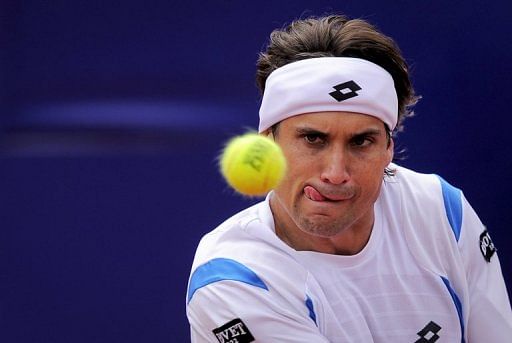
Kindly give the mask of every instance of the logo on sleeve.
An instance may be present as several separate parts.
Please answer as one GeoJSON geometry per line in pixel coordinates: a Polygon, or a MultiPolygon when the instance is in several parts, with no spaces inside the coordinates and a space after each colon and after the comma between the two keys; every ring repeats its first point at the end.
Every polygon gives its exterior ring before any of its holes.
{"type": "Polygon", "coordinates": [[[339,102],[346,100],[350,98],[358,96],[357,90],[358,91],[362,89],[357,83],[356,83],[352,80],[347,82],[345,82],[334,86],[332,87],[336,90],[328,94],[331,96],[336,100],[339,102]]]}
{"type": "Polygon", "coordinates": [[[255,340],[251,333],[241,319],[237,318],[213,330],[213,331],[219,343],[245,343],[252,342],[255,340]]]}
{"type": "Polygon", "coordinates": [[[487,230],[484,230],[480,236],[480,249],[485,260],[489,263],[492,257],[496,251],[496,249],[493,243],[487,230]]]}

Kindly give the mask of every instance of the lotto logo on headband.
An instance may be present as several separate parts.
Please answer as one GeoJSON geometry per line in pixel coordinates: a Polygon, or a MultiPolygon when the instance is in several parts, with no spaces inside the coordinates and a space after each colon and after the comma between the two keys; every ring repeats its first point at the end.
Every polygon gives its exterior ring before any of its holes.
{"type": "Polygon", "coordinates": [[[344,101],[344,100],[358,96],[358,95],[357,91],[362,89],[359,85],[352,80],[347,82],[345,82],[334,86],[332,87],[336,90],[328,94],[330,95],[339,102],[344,101]]]}

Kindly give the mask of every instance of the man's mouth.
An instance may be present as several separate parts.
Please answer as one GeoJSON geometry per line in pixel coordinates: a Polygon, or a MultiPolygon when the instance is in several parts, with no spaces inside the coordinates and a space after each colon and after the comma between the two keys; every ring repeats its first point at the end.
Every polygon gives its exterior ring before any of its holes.
{"type": "Polygon", "coordinates": [[[308,185],[303,190],[306,197],[311,200],[317,202],[335,202],[349,199],[352,197],[350,194],[338,192],[328,192],[330,193],[325,192],[323,193],[312,186],[308,185]]]}

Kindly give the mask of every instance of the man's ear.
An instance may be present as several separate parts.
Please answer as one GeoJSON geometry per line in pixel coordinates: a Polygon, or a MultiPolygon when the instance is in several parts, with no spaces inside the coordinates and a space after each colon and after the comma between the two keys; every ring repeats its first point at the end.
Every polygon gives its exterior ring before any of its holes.
{"type": "Polygon", "coordinates": [[[393,161],[394,153],[394,141],[392,137],[389,138],[389,143],[387,148],[388,158],[388,165],[393,161]]]}
{"type": "Polygon", "coordinates": [[[261,133],[260,134],[267,137],[272,139],[275,140],[275,138],[271,129],[272,128],[270,128],[266,130],[261,133]]]}

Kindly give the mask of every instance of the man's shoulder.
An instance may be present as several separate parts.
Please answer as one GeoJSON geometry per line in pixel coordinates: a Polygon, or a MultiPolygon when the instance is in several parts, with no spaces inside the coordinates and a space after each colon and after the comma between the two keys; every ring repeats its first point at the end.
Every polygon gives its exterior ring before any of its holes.
{"type": "Polygon", "coordinates": [[[453,186],[437,174],[429,174],[421,173],[399,166],[394,166],[395,171],[395,175],[389,178],[389,182],[385,182],[383,196],[393,209],[398,212],[402,222],[406,222],[415,223],[409,226],[417,232],[420,227],[424,227],[427,232],[433,232],[434,228],[445,231],[445,230],[452,231],[457,239],[459,238],[463,216],[463,203],[464,199],[461,190],[453,186]]]}
{"type": "Polygon", "coordinates": [[[445,195],[455,192],[461,192],[457,188],[453,186],[442,177],[434,173],[423,173],[404,167],[397,165],[392,165],[392,169],[394,172],[394,176],[386,176],[384,184],[392,186],[390,188],[400,192],[402,196],[416,198],[420,201],[431,201],[436,203],[440,201],[447,200],[445,195]]]}
{"type": "Polygon", "coordinates": [[[421,235],[423,240],[427,240],[426,236],[431,235],[436,236],[442,232],[451,242],[454,237],[457,242],[461,233],[463,218],[463,203],[464,199],[461,190],[453,186],[438,175],[421,173],[396,165],[395,174],[385,187],[384,197],[393,204],[393,208],[399,212],[400,220],[405,230],[416,236],[421,235]]]}
{"type": "Polygon", "coordinates": [[[193,269],[197,266],[216,258],[227,258],[235,260],[241,263],[250,265],[257,268],[258,265],[273,264],[277,258],[282,261],[287,260],[293,260],[289,252],[287,247],[275,234],[273,227],[273,218],[269,206],[268,201],[263,201],[252,206],[237,213],[223,222],[214,229],[203,236],[198,245],[195,256],[193,265],[193,269]]]}
{"type": "Polygon", "coordinates": [[[196,251],[191,271],[189,291],[189,299],[196,289],[203,288],[196,285],[218,284],[218,281],[231,280],[250,287],[278,290],[292,292],[289,286],[293,285],[293,291],[296,296],[303,295],[308,274],[307,270],[296,261],[290,250],[275,234],[273,228],[269,226],[269,220],[272,220],[270,209],[267,202],[263,201],[236,214],[222,223],[212,231],[203,236],[196,251]]]}
{"type": "Polygon", "coordinates": [[[201,255],[207,253],[213,254],[215,250],[221,248],[225,249],[231,247],[235,248],[237,244],[242,244],[242,242],[248,238],[246,230],[248,224],[255,221],[259,221],[259,208],[265,204],[263,203],[259,203],[238,212],[225,220],[212,230],[203,235],[199,243],[196,254],[196,259],[201,255]]]}
{"type": "Polygon", "coordinates": [[[389,167],[394,172],[392,177],[389,177],[388,180],[392,182],[398,182],[403,183],[407,182],[420,183],[427,183],[435,182],[439,177],[437,174],[420,172],[397,164],[393,164],[389,167]]]}

